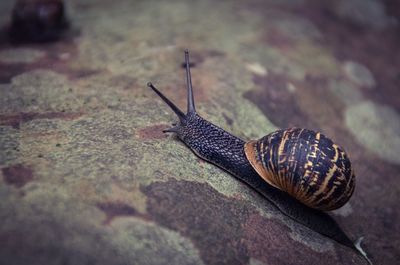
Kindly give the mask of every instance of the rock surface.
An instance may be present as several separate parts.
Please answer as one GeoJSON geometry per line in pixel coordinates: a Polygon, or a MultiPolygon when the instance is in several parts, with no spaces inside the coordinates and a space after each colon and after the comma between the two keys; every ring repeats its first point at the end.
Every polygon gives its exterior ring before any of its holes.
{"type": "Polygon", "coordinates": [[[396,264],[400,258],[400,208],[400,159],[400,103],[399,84],[400,55],[399,4],[395,1],[361,0],[321,1],[314,0],[188,1],[138,1],[68,0],[68,13],[76,32],[56,43],[14,46],[8,42],[5,33],[12,4],[12,0],[2,0],[0,4],[0,22],[4,25],[0,45],[0,264],[327,264],[366,264],[356,254],[288,219],[256,193],[226,173],[200,160],[174,137],[160,132],[176,119],[169,109],[144,85],[150,80],[184,109],[183,48],[190,48],[193,65],[192,72],[198,112],[206,118],[244,139],[258,138],[280,127],[299,126],[319,130],[337,141],[350,155],[357,174],[357,188],[348,205],[332,214],[352,238],[365,237],[364,246],[375,264],[396,264]]]}

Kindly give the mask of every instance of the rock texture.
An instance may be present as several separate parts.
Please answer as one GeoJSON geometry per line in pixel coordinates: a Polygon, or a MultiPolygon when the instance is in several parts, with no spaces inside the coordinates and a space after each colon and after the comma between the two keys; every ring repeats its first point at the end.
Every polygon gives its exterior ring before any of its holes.
{"type": "Polygon", "coordinates": [[[365,249],[376,264],[396,264],[400,258],[399,216],[400,180],[400,96],[399,92],[400,46],[399,5],[397,1],[359,0],[319,1],[315,0],[185,1],[142,1],[70,0],[68,6],[72,32],[56,43],[13,45],[7,39],[7,26],[13,0],[3,0],[0,4],[0,21],[3,25],[0,44],[0,264],[313,264],[365,264],[364,260],[352,252],[288,219],[255,192],[226,173],[200,160],[173,136],[160,133],[176,119],[169,109],[144,85],[150,80],[183,108],[185,104],[183,49],[190,48],[193,66],[192,71],[198,113],[244,139],[258,138],[278,128],[296,126],[319,130],[337,141],[351,156],[357,175],[357,190],[347,206],[331,213],[353,239],[363,235],[365,249]]]}

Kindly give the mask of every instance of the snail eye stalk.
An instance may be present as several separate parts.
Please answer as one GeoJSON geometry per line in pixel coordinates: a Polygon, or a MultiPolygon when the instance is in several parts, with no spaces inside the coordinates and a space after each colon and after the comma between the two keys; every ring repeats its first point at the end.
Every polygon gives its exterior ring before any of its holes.
{"type": "Polygon", "coordinates": [[[187,89],[187,113],[196,113],[194,101],[194,97],[193,92],[191,77],[190,68],[189,56],[189,52],[186,48],[185,53],[185,59],[186,71],[187,89]]]}
{"type": "MultiPolygon", "coordinates": [[[[186,121],[187,115],[196,113],[194,101],[193,90],[192,86],[190,68],[189,56],[189,52],[186,48],[185,53],[186,76],[187,86],[187,114],[185,114],[172,102],[162,93],[150,82],[147,83],[147,86],[151,88],[167,105],[171,108],[178,117],[181,123],[183,123],[186,121]]],[[[175,132],[176,130],[176,125],[175,127],[168,129],[164,130],[164,132],[175,132]]]]}
{"type": "Polygon", "coordinates": [[[186,115],[173,103],[163,94],[150,82],[148,82],[147,85],[149,87],[168,105],[174,112],[178,117],[181,122],[185,121],[186,119],[186,115]]]}

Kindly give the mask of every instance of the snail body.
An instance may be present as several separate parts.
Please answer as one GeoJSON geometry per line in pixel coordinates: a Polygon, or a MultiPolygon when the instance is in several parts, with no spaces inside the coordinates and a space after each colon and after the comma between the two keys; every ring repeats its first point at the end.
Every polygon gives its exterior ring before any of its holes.
{"type": "Polygon", "coordinates": [[[258,140],[245,141],[233,135],[199,116],[195,109],[189,62],[189,55],[186,49],[185,54],[187,89],[187,113],[185,114],[155,87],[149,81],[148,85],[175,113],[180,120],[175,126],[163,131],[174,133],[199,157],[223,169],[250,186],[261,194],[285,215],[315,231],[355,250],[371,263],[360,245],[360,240],[353,242],[330,216],[321,210],[332,210],[343,206],[350,198],[353,193],[355,185],[355,178],[350,161],[343,149],[321,133],[299,128],[291,128],[274,132],[265,136],[258,140]]]}

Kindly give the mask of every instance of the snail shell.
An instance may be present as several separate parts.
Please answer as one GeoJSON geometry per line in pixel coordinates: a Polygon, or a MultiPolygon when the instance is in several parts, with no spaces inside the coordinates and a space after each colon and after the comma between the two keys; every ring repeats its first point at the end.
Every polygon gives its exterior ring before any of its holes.
{"type": "Polygon", "coordinates": [[[13,8],[11,25],[9,34],[12,40],[16,42],[46,42],[58,40],[68,27],[68,21],[66,15],[64,1],[60,0],[17,0],[13,8]]]}
{"type": "Polygon", "coordinates": [[[253,167],[264,180],[271,185],[281,190],[286,192],[304,204],[312,208],[328,211],[336,209],[342,206],[350,199],[355,187],[355,177],[348,157],[342,148],[335,144],[328,138],[320,133],[305,129],[295,128],[276,131],[258,140],[249,141],[245,145],[245,153],[247,158],[253,167]]]}

